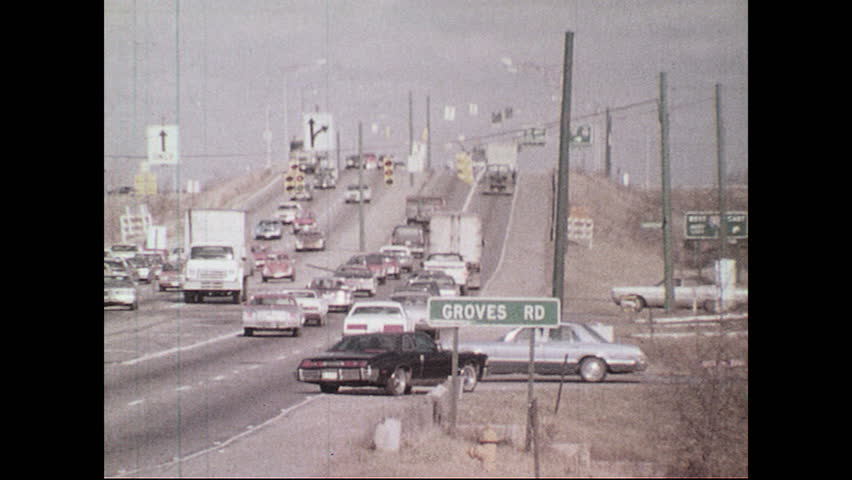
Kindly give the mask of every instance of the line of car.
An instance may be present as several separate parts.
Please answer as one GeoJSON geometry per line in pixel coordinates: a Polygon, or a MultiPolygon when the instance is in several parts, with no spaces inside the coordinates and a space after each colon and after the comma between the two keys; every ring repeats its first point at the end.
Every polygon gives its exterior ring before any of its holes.
{"type": "MultiPolygon", "coordinates": [[[[313,278],[305,287],[265,288],[250,295],[243,306],[242,323],[245,338],[263,331],[285,332],[297,338],[305,326],[326,327],[328,311],[345,312],[340,340],[325,353],[302,359],[295,374],[298,381],[319,385],[322,392],[333,393],[341,387],[378,386],[393,395],[410,393],[412,386],[438,384],[451,375],[450,350],[440,342],[439,332],[428,325],[427,299],[436,296],[457,296],[463,293],[452,277],[443,272],[422,270],[422,262],[407,245],[385,245],[377,251],[354,255],[341,265],[313,278]],[[378,286],[391,280],[402,280],[386,299],[374,299],[378,286]]],[[[600,382],[609,374],[640,372],[647,368],[647,359],[638,347],[614,343],[583,324],[562,324],[556,329],[514,329],[494,342],[462,342],[459,346],[459,365],[465,391],[471,391],[486,374],[526,373],[528,366],[529,335],[535,335],[539,348],[535,366],[536,374],[576,374],[585,382],[600,382]]],[[[287,224],[297,237],[296,250],[325,249],[324,237],[319,244],[299,244],[298,237],[319,233],[315,217],[298,202],[291,201],[280,204],[275,219],[260,220],[254,231],[256,241],[282,239],[287,224]]],[[[114,259],[127,254],[117,247],[116,252],[105,252],[105,306],[119,304],[136,309],[135,283],[139,277],[141,260],[114,259]]],[[[296,282],[295,266],[288,252],[256,245],[251,251],[264,282],[282,279],[296,282]]],[[[180,267],[164,260],[142,277],[150,281],[157,279],[161,291],[172,288],[180,289],[180,267]]],[[[133,251],[133,259],[143,256],[133,251]]]]}

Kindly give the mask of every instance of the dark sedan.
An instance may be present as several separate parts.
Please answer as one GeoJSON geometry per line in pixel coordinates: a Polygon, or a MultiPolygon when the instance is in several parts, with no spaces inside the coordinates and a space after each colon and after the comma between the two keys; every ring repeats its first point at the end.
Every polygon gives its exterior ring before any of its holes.
{"type": "MultiPolygon", "coordinates": [[[[323,393],[336,393],[341,386],[372,386],[383,388],[390,395],[409,394],[413,386],[433,386],[444,382],[451,374],[452,351],[441,348],[429,335],[421,332],[406,332],[402,333],[381,333],[346,336],[323,354],[303,359],[300,363],[295,376],[299,382],[318,384],[323,393]]],[[[487,355],[469,352],[458,352],[459,374],[462,380],[463,391],[472,392],[485,372],[487,355]]]]}

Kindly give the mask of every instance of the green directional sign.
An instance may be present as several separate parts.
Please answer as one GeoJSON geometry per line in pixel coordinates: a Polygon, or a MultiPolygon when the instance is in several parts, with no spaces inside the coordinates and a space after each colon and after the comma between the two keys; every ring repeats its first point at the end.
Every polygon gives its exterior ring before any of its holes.
{"type": "MultiPolygon", "coordinates": [[[[685,217],[685,230],[684,235],[686,239],[715,239],[719,237],[719,233],[721,222],[721,217],[718,211],[716,212],[686,212],[685,217]]],[[[735,212],[725,212],[726,222],[726,235],[728,239],[737,238],[748,238],[748,213],[739,211],[735,212]]]]}
{"type": "Polygon", "coordinates": [[[458,297],[452,298],[430,297],[428,301],[428,324],[433,327],[455,327],[475,325],[480,326],[533,327],[557,327],[561,317],[560,303],[558,298],[508,298],[458,297]]]}

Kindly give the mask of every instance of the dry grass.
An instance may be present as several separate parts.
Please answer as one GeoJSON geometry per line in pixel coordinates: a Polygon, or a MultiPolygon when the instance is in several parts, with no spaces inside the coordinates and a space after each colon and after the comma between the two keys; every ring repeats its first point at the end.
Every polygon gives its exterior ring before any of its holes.
{"type": "MultiPolygon", "coordinates": [[[[554,412],[559,384],[555,379],[539,377],[535,385],[541,435],[540,471],[542,476],[644,476],[643,471],[623,466],[624,462],[651,462],[657,471],[672,476],[748,476],[748,404],[747,368],[707,368],[701,364],[716,357],[747,359],[747,340],[705,338],[642,344],[659,373],[643,376],[612,377],[602,384],[586,384],[569,377],[563,387],[558,414],[554,412]],[[564,443],[588,445],[592,462],[590,468],[579,468],[551,446],[564,443]]],[[[500,444],[495,468],[488,472],[465,452],[476,443],[463,429],[454,439],[439,429],[426,430],[416,441],[404,441],[399,453],[378,452],[365,444],[353,450],[349,459],[339,465],[336,475],[395,477],[534,477],[533,455],[523,450],[523,445],[500,444]]],[[[527,408],[526,378],[505,377],[498,381],[483,382],[474,394],[464,395],[459,403],[458,424],[525,425],[527,408]]]]}

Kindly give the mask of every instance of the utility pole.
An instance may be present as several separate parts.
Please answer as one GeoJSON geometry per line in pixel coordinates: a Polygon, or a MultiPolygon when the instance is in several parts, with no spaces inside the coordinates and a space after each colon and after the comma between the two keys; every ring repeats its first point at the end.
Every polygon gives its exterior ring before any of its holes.
{"type": "Polygon", "coordinates": [[[715,89],[716,139],[718,179],[718,206],[720,214],[720,258],[727,258],[727,225],[725,211],[726,203],[724,182],[725,170],[725,165],[723,135],[723,129],[721,111],[721,97],[720,95],[721,85],[716,83],[715,89]]]}
{"type": "MultiPolygon", "coordinates": [[[[569,156],[571,140],[570,126],[573,42],[573,32],[567,31],[565,35],[563,70],[563,86],[561,112],[558,175],[556,194],[556,225],[553,260],[552,296],[559,299],[560,305],[564,305],[564,266],[565,250],[567,239],[567,220],[569,209],[569,197],[568,193],[569,181],[569,156]]],[[[531,331],[529,346],[528,387],[528,408],[532,408],[534,397],[534,362],[536,328],[531,331]]],[[[526,448],[528,452],[532,442],[533,427],[531,415],[527,415],[527,429],[526,448]]]]}
{"type": "Polygon", "coordinates": [[[336,132],[336,159],[335,178],[335,182],[339,175],[340,167],[340,133],[339,128],[336,132]]]}
{"type": "Polygon", "coordinates": [[[610,110],[607,106],[605,113],[605,178],[609,179],[611,175],[612,166],[611,153],[611,119],[610,110]]]}
{"type": "Polygon", "coordinates": [[[567,219],[569,208],[568,204],[569,170],[569,156],[571,140],[570,124],[572,56],[573,44],[573,32],[568,31],[565,37],[565,43],[560,135],[560,145],[558,171],[558,179],[556,193],[556,224],[553,274],[552,283],[552,296],[558,298],[563,306],[564,274],[564,259],[567,236],[567,219]]]}
{"type": "Polygon", "coordinates": [[[358,176],[359,200],[358,204],[359,226],[359,252],[365,252],[365,233],[364,210],[364,196],[363,173],[365,166],[362,149],[362,123],[358,122],[358,155],[359,161],[358,176]]]}
{"type": "MultiPolygon", "coordinates": [[[[408,97],[409,111],[409,155],[413,155],[413,100],[412,93],[410,90],[408,97]]],[[[410,187],[413,187],[414,183],[414,177],[413,172],[409,171],[409,175],[410,187]]]]}
{"type": "Polygon", "coordinates": [[[427,171],[431,171],[431,142],[432,134],[430,124],[430,98],[427,94],[426,101],[426,124],[427,128],[426,149],[426,153],[427,163],[426,167],[427,171]]]}
{"type": "Polygon", "coordinates": [[[673,308],[675,300],[673,282],[672,247],[671,191],[668,136],[669,132],[666,91],[666,79],[665,72],[661,72],[659,83],[660,94],[659,116],[661,127],[661,168],[663,223],[663,244],[665,297],[664,308],[669,313],[673,308]]]}

